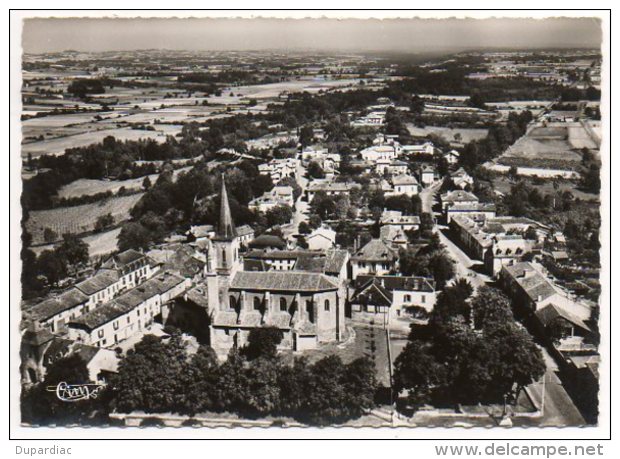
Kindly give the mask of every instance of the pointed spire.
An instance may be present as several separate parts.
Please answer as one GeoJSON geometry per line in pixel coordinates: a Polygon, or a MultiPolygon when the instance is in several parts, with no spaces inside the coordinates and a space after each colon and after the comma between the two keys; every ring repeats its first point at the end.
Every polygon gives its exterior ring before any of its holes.
{"type": "Polygon", "coordinates": [[[233,222],[229,204],[225,182],[224,173],[222,173],[221,184],[221,197],[220,216],[216,238],[223,240],[232,240],[236,235],[236,229],[233,222]]]}

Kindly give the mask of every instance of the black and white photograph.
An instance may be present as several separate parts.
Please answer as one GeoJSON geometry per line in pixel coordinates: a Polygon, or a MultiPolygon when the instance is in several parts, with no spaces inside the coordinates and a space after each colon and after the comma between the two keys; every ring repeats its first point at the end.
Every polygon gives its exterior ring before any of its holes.
{"type": "Polygon", "coordinates": [[[207,432],[223,427],[236,431],[366,427],[418,434],[430,427],[449,428],[451,433],[480,428],[503,435],[552,427],[601,428],[601,411],[608,411],[609,370],[599,371],[608,362],[610,299],[609,272],[609,164],[609,55],[604,52],[606,12],[480,14],[470,11],[382,16],[379,11],[298,14],[270,11],[224,15],[201,11],[167,12],[22,12],[10,69],[18,85],[11,100],[11,224],[17,227],[12,252],[11,332],[13,392],[20,431],[94,427],[139,437],[141,432],[207,432]]]}

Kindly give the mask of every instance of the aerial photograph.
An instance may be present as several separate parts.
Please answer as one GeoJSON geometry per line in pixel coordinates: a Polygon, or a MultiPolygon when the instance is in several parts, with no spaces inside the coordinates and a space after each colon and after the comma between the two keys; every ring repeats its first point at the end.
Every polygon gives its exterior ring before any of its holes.
{"type": "Polygon", "coordinates": [[[15,337],[19,372],[19,426],[35,431],[45,427],[163,428],[294,428],[309,427],[448,428],[591,427],[599,425],[600,317],[609,313],[600,307],[601,287],[601,169],[605,160],[602,96],[606,89],[599,17],[394,19],[270,18],[267,10],[262,18],[178,18],[37,17],[24,19],[17,68],[21,77],[17,112],[21,143],[17,204],[21,203],[21,275],[17,290],[15,337]]]}

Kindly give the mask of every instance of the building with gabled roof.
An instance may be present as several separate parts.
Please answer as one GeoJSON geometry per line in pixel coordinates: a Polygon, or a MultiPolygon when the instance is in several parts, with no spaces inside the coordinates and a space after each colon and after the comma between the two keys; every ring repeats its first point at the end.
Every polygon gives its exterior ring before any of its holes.
{"type": "Polygon", "coordinates": [[[351,258],[351,269],[352,279],[355,279],[358,275],[363,274],[384,275],[396,271],[398,264],[398,251],[382,239],[371,239],[368,243],[353,254],[351,258]]]}
{"type": "Polygon", "coordinates": [[[584,321],[590,320],[592,311],[588,305],[574,301],[556,287],[532,264],[528,262],[520,262],[503,266],[499,275],[499,282],[502,287],[511,298],[516,306],[528,313],[533,314],[549,304],[553,304],[557,307],[564,309],[567,313],[584,321]]]}
{"type": "Polygon", "coordinates": [[[400,317],[425,315],[432,310],[436,301],[436,294],[433,280],[428,278],[413,276],[400,276],[396,275],[378,276],[360,275],[355,279],[353,292],[350,299],[352,317],[366,318],[378,315],[386,316],[385,321],[394,321],[400,317]]]}

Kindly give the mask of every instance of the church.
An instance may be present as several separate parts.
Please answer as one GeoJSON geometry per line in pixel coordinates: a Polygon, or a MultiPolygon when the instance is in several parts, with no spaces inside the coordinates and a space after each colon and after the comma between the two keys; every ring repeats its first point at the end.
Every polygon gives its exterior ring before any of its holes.
{"type": "Polygon", "coordinates": [[[281,271],[244,271],[242,257],[240,253],[241,244],[231,214],[225,183],[222,179],[220,217],[216,232],[208,248],[205,276],[209,315],[211,319],[210,332],[211,347],[223,358],[232,347],[241,347],[245,345],[250,331],[254,328],[266,326],[278,327],[284,336],[279,348],[297,351],[315,348],[319,343],[340,342],[345,338],[345,305],[347,290],[343,279],[321,272],[296,269],[281,271]]]}

